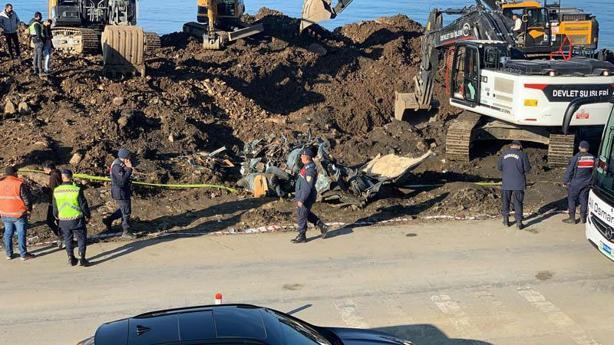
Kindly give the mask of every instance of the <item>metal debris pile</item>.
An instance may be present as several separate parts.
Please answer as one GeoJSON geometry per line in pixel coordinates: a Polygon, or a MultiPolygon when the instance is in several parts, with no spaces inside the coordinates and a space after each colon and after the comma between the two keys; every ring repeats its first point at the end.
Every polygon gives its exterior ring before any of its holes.
{"type": "Polygon", "coordinates": [[[260,139],[254,140],[246,143],[243,150],[243,162],[241,166],[241,173],[243,177],[237,184],[253,193],[255,197],[271,196],[285,197],[293,192],[295,180],[302,166],[300,159],[301,151],[306,148],[310,148],[317,153],[314,161],[318,170],[318,178],[316,182],[316,188],[319,200],[342,206],[350,206],[363,207],[369,202],[381,195],[382,187],[387,184],[398,184],[406,181],[409,172],[429,157],[433,153],[430,151],[418,158],[403,157],[393,154],[383,156],[379,155],[366,163],[355,167],[350,167],[339,164],[330,153],[331,147],[329,140],[309,135],[302,135],[292,138],[271,134],[260,139]]]}

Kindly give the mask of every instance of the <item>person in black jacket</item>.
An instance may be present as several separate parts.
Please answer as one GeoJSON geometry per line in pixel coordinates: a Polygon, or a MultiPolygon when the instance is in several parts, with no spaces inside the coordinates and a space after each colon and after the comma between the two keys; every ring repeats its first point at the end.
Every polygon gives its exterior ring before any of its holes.
{"type": "Polygon", "coordinates": [[[523,209],[524,193],[526,186],[526,175],[530,172],[531,168],[527,154],[522,151],[522,145],[520,141],[513,141],[509,149],[504,150],[497,163],[498,170],[502,172],[502,199],[503,205],[502,209],[503,223],[505,226],[509,226],[510,201],[513,199],[515,214],[516,225],[518,229],[523,229],[523,209]]]}
{"type": "Polygon", "coordinates": [[[122,219],[123,237],[128,238],[133,238],[137,237],[132,232],[130,228],[130,218],[132,209],[131,205],[132,189],[131,179],[133,171],[133,166],[130,158],[130,154],[128,150],[122,148],[118,152],[118,158],[112,164],[110,169],[111,183],[111,197],[117,202],[118,208],[110,217],[103,219],[103,223],[110,232],[113,221],[118,219],[122,219]]]}
{"type": "Polygon", "coordinates": [[[562,221],[569,224],[576,224],[577,222],[575,215],[577,205],[580,204],[580,219],[583,224],[586,223],[588,208],[588,198],[592,176],[595,165],[595,157],[588,152],[590,147],[588,142],[582,140],[579,145],[579,151],[571,160],[566,170],[564,177],[564,183],[568,190],[568,203],[569,217],[562,221]]]}
{"type": "Polygon", "coordinates": [[[43,66],[45,74],[51,74],[51,69],[50,67],[51,63],[51,57],[53,50],[55,50],[52,39],[53,39],[52,26],[52,20],[48,18],[43,24],[42,36],[43,38],[43,66]]]}
{"type": "Polygon", "coordinates": [[[61,173],[56,167],[54,163],[50,162],[46,162],[43,167],[45,174],[49,175],[47,190],[49,197],[49,202],[47,214],[46,223],[56,237],[57,239],[57,246],[61,249],[64,243],[62,234],[59,229],[57,220],[53,213],[53,192],[56,187],[62,184],[62,178],[61,173]]]}
{"type": "Polygon", "coordinates": [[[301,160],[304,166],[300,171],[298,178],[296,182],[295,200],[297,204],[297,212],[298,236],[291,241],[294,243],[307,243],[306,235],[307,227],[307,223],[310,222],[320,229],[323,239],[326,238],[328,227],[310,210],[317,199],[317,193],[315,185],[317,180],[318,174],[315,164],[312,159],[314,155],[312,150],[307,148],[301,153],[301,160]]]}

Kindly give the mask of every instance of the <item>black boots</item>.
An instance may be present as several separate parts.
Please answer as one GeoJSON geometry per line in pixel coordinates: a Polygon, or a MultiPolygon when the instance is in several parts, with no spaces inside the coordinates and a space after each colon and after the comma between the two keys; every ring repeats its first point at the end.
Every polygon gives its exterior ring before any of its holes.
{"type": "Polygon", "coordinates": [[[322,239],[326,239],[328,232],[329,228],[328,225],[327,225],[321,221],[319,221],[316,226],[320,231],[321,233],[321,237],[322,239]]]}
{"type": "Polygon", "coordinates": [[[78,259],[73,256],[74,257],[69,257],[68,262],[69,265],[71,266],[75,266],[78,264],[82,267],[87,267],[90,265],[89,261],[85,258],[83,257],[79,259],[78,259]]]}
{"type": "Polygon", "coordinates": [[[297,244],[302,243],[306,243],[307,241],[307,239],[304,233],[299,233],[299,235],[290,242],[297,244]]]}
{"type": "MultiPolygon", "coordinates": [[[[520,221],[516,221],[516,226],[518,230],[520,230],[524,229],[525,225],[522,222],[522,220],[518,220],[520,221]]],[[[510,227],[511,225],[509,221],[509,217],[503,217],[503,225],[506,227],[510,227]]]]}
{"type": "Polygon", "coordinates": [[[580,220],[582,224],[586,224],[587,220],[587,217],[585,216],[581,216],[581,219],[580,220]]]}
{"type": "Polygon", "coordinates": [[[566,223],[567,224],[577,224],[577,219],[576,221],[575,217],[576,216],[572,217],[571,216],[567,218],[562,220],[562,222],[566,223]]]}
{"type": "Polygon", "coordinates": [[[105,227],[107,232],[111,232],[112,230],[112,224],[111,219],[107,218],[103,218],[103,220],[102,221],[105,227]]]}
{"type": "Polygon", "coordinates": [[[509,227],[510,225],[509,221],[509,217],[503,217],[503,224],[505,227],[509,227]]]}
{"type": "MultiPolygon", "coordinates": [[[[328,225],[321,221],[318,221],[315,225],[316,228],[320,230],[322,239],[326,239],[328,233],[329,227],[328,225]]],[[[296,238],[292,239],[291,242],[294,243],[304,243],[308,242],[305,233],[299,233],[296,238]]]]}

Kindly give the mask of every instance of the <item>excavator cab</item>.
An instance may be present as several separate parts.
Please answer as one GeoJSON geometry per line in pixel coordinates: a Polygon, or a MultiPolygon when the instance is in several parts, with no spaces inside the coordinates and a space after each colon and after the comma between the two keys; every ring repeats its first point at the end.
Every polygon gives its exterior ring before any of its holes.
{"type": "Polygon", "coordinates": [[[482,72],[483,69],[497,70],[501,68],[504,62],[510,58],[510,53],[506,44],[493,42],[487,43],[479,41],[458,41],[455,46],[451,70],[446,72],[450,74],[450,96],[453,101],[467,106],[474,107],[480,104],[482,88],[481,84],[484,80],[482,72]]]}
{"type": "Polygon", "coordinates": [[[453,67],[451,76],[452,84],[452,93],[451,97],[465,103],[470,106],[475,106],[479,97],[480,87],[479,83],[480,67],[480,50],[477,46],[462,44],[456,47],[454,56],[453,67]]]}
{"type": "Polygon", "coordinates": [[[529,48],[538,48],[542,47],[547,48],[560,47],[566,36],[574,47],[591,50],[597,49],[598,37],[598,24],[595,18],[590,14],[576,8],[561,8],[559,2],[551,3],[545,2],[543,5],[536,1],[522,1],[516,2],[501,3],[501,6],[504,16],[510,19],[510,25],[514,25],[511,19],[514,14],[519,15],[523,22],[522,44],[518,46],[529,48]]]}
{"type": "Polygon", "coordinates": [[[512,18],[516,14],[522,21],[521,33],[515,37],[518,46],[522,48],[533,48],[546,47],[547,51],[552,45],[552,41],[550,15],[547,8],[542,7],[540,3],[533,1],[527,1],[523,2],[501,4],[504,16],[510,20],[508,22],[510,26],[514,25],[512,18]]]}

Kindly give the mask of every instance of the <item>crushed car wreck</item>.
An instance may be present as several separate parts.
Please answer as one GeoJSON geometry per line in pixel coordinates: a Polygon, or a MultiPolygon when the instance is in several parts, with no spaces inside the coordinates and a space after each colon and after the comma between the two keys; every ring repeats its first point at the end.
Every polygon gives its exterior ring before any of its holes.
{"type": "Polygon", "coordinates": [[[434,153],[430,151],[417,158],[399,156],[395,154],[379,155],[364,164],[354,167],[349,167],[339,164],[331,154],[330,142],[321,138],[313,138],[309,135],[292,140],[285,137],[270,136],[246,143],[243,152],[243,162],[241,168],[242,179],[237,184],[252,193],[257,197],[269,196],[284,197],[293,191],[294,178],[300,169],[300,152],[307,147],[313,148],[317,154],[314,160],[319,173],[316,185],[319,201],[334,203],[339,206],[348,206],[363,207],[381,193],[383,185],[399,185],[406,181],[409,172],[418,166],[434,153]]]}

